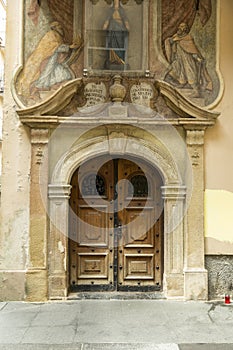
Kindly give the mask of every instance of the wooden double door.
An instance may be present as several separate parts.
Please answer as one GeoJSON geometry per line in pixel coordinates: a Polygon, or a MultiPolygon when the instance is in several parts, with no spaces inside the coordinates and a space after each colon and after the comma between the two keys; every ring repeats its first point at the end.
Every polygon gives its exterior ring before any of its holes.
{"type": "Polygon", "coordinates": [[[82,165],[74,174],[71,182],[72,188],[70,202],[69,236],[70,262],[70,289],[74,291],[146,291],[161,290],[162,286],[163,262],[163,204],[161,198],[160,189],[162,182],[160,175],[154,168],[137,160],[121,159],[110,159],[98,158],[82,165]]]}

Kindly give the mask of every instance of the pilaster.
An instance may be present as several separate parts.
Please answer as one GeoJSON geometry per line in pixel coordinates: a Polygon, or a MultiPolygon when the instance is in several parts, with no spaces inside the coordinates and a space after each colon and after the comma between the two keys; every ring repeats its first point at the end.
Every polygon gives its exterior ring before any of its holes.
{"type": "Polygon", "coordinates": [[[50,224],[49,247],[49,299],[59,299],[66,297],[68,292],[67,290],[68,282],[67,280],[68,276],[68,237],[69,215],[69,202],[71,186],[62,184],[58,185],[54,184],[49,185],[50,215],[50,224]]]}
{"type": "Polygon", "coordinates": [[[193,183],[192,194],[187,212],[186,221],[187,229],[185,237],[185,258],[184,263],[185,285],[185,299],[207,299],[208,295],[207,280],[207,272],[204,267],[204,150],[203,152],[204,144],[204,133],[205,129],[203,127],[197,128],[192,128],[186,127],[186,143],[192,166],[193,183]]]}
{"type": "Polygon", "coordinates": [[[184,204],[186,193],[186,186],[175,185],[173,186],[162,186],[162,197],[164,200],[164,291],[167,297],[179,297],[184,295],[184,281],[183,270],[184,262],[183,258],[184,254],[184,247],[183,243],[184,239],[184,225],[183,221],[184,211],[184,204]]]}
{"type": "Polygon", "coordinates": [[[30,192],[30,221],[29,244],[29,257],[28,268],[26,274],[26,300],[30,301],[47,300],[47,196],[48,174],[48,143],[49,131],[46,129],[31,129],[31,169],[30,192]]]}

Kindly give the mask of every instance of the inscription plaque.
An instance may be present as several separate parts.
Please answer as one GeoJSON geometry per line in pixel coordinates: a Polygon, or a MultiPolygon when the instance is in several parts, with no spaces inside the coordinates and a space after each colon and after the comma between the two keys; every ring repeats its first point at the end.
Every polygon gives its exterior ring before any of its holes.
{"type": "Polygon", "coordinates": [[[86,84],[86,85],[84,89],[84,95],[87,101],[85,105],[85,107],[89,107],[104,103],[106,100],[106,87],[104,83],[103,82],[99,83],[92,83],[94,82],[86,84]]]}
{"type": "Polygon", "coordinates": [[[149,109],[150,105],[150,101],[154,96],[154,92],[152,87],[150,84],[143,82],[139,83],[141,84],[136,84],[132,85],[130,92],[130,96],[132,103],[142,106],[148,107],[149,109]]]}

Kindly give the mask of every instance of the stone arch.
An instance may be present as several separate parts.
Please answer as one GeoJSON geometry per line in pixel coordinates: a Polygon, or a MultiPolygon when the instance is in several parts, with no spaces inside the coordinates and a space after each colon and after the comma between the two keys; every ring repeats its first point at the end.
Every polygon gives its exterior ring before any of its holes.
{"type": "MultiPolygon", "coordinates": [[[[50,202],[49,209],[50,224],[49,245],[50,249],[49,272],[49,297],[53,298],[66,297],[68,292],[68,230],[70,183],[74,171],[79,167],[81,163],[90,159],[106,154],[114,156],[131,156],[135,158],[140,158],[149,163],[160,172],[164,185],[161,189],[164,202],[164,278],[163,284],[165,296],[169,289],[169,279],[171,275],[177,279],[181,280],[178,284],[182,290],[183,283],[183,273],[184,225],[182,220],[177,220],[177,218],[183,219],[186,189],[182,182],[182,177],[179,171],[179,168],[168,149],[157,139],[152,142],[145,138],[140,138],[127,135],[123,130],[123,125],[120,130],[111,132],[104,136],[93,137],[74,146],[61,157],[54,168],[49,186],[49,198],[50,202]],[[170,240],[170,234],[174,237],[170,240]]],[[[184,292],[179,290],[179,294],[184,292]]]]}
{"type": "Polygon", "coordinates": [[[145,160],[159,170],[166,186],[175,184],[182,185],[182,178],[178,166],[166,147],[158,140],[153,143],[147,140],[125,135],[122,133],[114,133],[114,135],[97,137],[84,141],[68,150],[58,161],[54,169],[51,179],[51,184],[69,184],[73,173],[83,161],[86,161],[94,157],[106,154],[118,156],[119,155],[134,156],[145,160]]]}

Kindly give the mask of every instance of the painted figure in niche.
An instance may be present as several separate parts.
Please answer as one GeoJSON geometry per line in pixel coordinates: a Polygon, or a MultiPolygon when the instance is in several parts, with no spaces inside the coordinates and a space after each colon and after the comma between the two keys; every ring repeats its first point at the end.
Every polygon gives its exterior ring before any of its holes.
{"type": "Polygon", "coordinates": [[[61,23],[64,31],[65,36],[65,42],[70,43],[73,39],[73,27],[74,5],[74,0],[24,0],[25,2],[29,2],[27,13],[28,16],[36,28],[39,25],[46,25],[48,23],[41,22],[43,17],[46,17],[49,22],[55,21],[61,23]],[[49,9],[49,13],[47,12],[49,9]]]}
{"type": "Polygon", "coordinates": [[[204,27],[210,18],[212,13],[212,7],[211,0],[162,0],[161,4],[162,6],[162,46],[164,51],[164,44],[166,39],[173,36],[175,34],[180,23],[186,23],[190,29],[191,29],[195,19],[197,15],[198,16],[203,27],[204,27]]]}
{"type": "Polygon", "coordinates": [[[125,15],[124,10],[120,5],[119,0],[114,0],[113,6],[111,10],[111,14],[104,24],[102,29],[106,31],[106,47],[110,49],[109,52],[108,57],[105,63],[105,68],[114,70],[115,69],[123,69],[126,63],[126,55],[129,27],[129,23],[125,15]]]}
{"type": "Polygon", "coordinates": [[[18,90],[19,94],[27,98],[29,98],[31,94],[30,90],[32,82],[36,81],[39,78],[41,70],[43,70],[44,63],[43,62],[51,56],[58,47],[64,43],[64,33],[61,25],[57,22],[51,22],[50,29],[44,36],[40,41],[36,49],[32,53],[29,57],[26,62],[23,70],[18,82],[18,90]]]}
{"type": "Polygon", "coordinates": [[[40,99],[39,91],[55,89],[62,83],[75,77],[69,66],[77,59],[83,46],[81,38],[77,38],[71,46],[64,43],[64,32],[60,22],[55,21],[50,24],[50,29],[40,41],[37,47],[29,57],[26,62],[23,70],[18,82],[18,92],[21,96],[29,101],[29,104],[36,102],[40,99]]]}
{"type": "Polygon", "coordinates": [[[201,91],[207,90],[211,91],[213,87],[212,86],[212,82],[207,70],[205,60],[198,49],[195,43],[193,38],[188,31],[190,31],[189,26],[185,23],[181,23],[179,26],[177,31],[172,37],[165,40],[165,49],[166,57],[170,65],[166,75],[165,80],[175,84],[179,87],[191,87],[193,91],[192,97],[201,97],[201,91]]]}
{"type": "Polygon", "coordinates": [[[205,65],[205,61],[189,32],[193,25],[195,18],[198,17],[202,26],[204,27],[210,19],[212,12],[212,4],[211,0],[163,0],[161,4],[162,6],[162,48],[165,56],[170,64],[169,71],[165,76],[165,80],[169,81],[180,87],[190,87],[194,88],[193,96],[199,97],[202,90],[212,91],[212,82],[205,65]]]}
{"type": "Polygon", "coordinates": [[[39,92],[41,91],[56,90],[60,85],[60,84],[75,78],[74,74],[70,67],[70,66],[77,58],[80,51],[82,47],[82,42],[81,38],[77,38],[75,42],[71,45],[65,44],[60,45],[48,59],[43,69],[39,78],[31,84],[31,96],[35,97],[39,97],[39,92]]]}
{"type": "Polygon", "coordinates": [[[39,15],[40,9],[40,2],[42,1],[38,0],[31,0],[31,1],[28,12],[28,17],[31,19],[35,26],[39,25],[38,24],[39,15]]]}

